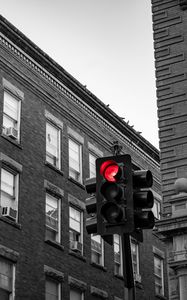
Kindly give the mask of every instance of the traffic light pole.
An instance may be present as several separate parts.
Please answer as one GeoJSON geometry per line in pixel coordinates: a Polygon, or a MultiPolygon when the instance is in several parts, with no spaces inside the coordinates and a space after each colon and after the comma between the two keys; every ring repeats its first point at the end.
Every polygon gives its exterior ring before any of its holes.
{"type": "Polygon", "coordinates": [[[130,238],[129,234],[126,233],[122,235],[122,246],[123,264],[124,281],[125,291],[125,299],[131,300],[135,300],[135,289],[133,271],[132,262],[131,251],[130,238]]]}
{"type": "MultiPolygon", "coordinates": [[[[136,300],[135,292],[134,277],[133,272],[132,261],[131,250],[130,237],[128,233],[125,233],[121,235],[122,243],[123,266],[124,281],[125,293],[125,299],[132,300],[136,300]]],[[[111,145],[111,149],[113,153],[113,155],[117,156],[120,155],[121,149],[122,151],[122,147],[123,146],[119,145],[118,141],[114,141],[112,147],[111,145]]]]}
{"type": "Polygon", "coordinates": [[[88,194],[92,196],[86,199],[86,210],[88,214],[93,215],[86,219],[86,229],[89,234],[94,233],[101,235],[105,241],[111,245],[113,244],[113,235],[116,234],[121,235],[122,246],[123,264],[124,283],[125,291],[125,299],[132,300],[136,300],[134,278],[131,253],[130,234],[140,242],[143,242],[143,238],[142,229],[150,229],[154,227],[155,218],[151,210],[154,204],[154,199],[153,194],[149,188],[153,185],[153,180],[152,173],[148,170],[133,170],[133,166],[130,154],[119,155],[123,147],[115,140],[111,148],[114,156],[96,158],[96,178],[86,180],[85,187],[88,194]],[[92,195],[94,192],[95,196],[92,195]]]}

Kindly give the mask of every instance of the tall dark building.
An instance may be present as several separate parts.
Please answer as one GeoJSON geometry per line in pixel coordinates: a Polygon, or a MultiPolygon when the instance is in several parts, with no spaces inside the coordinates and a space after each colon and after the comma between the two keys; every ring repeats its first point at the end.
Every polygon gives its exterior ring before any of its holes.
{"type": "Polygon", "coordinates": [[[187,130],[187,78],[186,74],[187,58],[187,0],[152,0],[153,21],[155,56],[158,114],[159,120],[160,156],[163,202],[163,218],[157,225],[159,235],[162,236],[167,246],[167,258],[169,270],[169,299],[174,300],[185,300],[187,297],[187,130]]]}
{"type": "MultiPolygon", "coordinates": [[[[153,190],[155,201],[154,210],[156,220],[160,218],[161,210],[161,194],[159,160],[159,152],[152,145],[72,76],[5,19],[1,15],[0,20],[0,100],[1,129],[0,142],[0,245],[0,300],[6,300],[90,300],[99,299],[120,300],[124,299],[124,287],[122,261],[121,242],[118,235],[114,235],[114,245],[111,246],[103,241],[100,236],[88,236],[85,227],[85,198],[84,179],[95,176],[95,158],[110,155],[112,142],[117,141],[123,148],[122,153],[131,154],[134,169],[150,169],[154,178],[153,190]]],[[[137,300],[167,299],[167,269],[165,263],[165,247],[152,230],[147,230],[144,234],[144,241],[141,245],[135,239],[131,239],[132,257],[137,300]]]]}

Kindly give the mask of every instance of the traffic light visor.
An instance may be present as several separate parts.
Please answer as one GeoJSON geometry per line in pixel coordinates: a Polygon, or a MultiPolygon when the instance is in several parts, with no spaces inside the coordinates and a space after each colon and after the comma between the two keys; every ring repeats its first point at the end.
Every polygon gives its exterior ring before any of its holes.
{"type": "Polygon", "coordinates": [[[117,180],[121,175],[121,170],[117,163],[116,162],[111,160],[107,160],[102,163],[100,167],[100,173],[107,181],[112,182],[116,182],[117,180]]]}

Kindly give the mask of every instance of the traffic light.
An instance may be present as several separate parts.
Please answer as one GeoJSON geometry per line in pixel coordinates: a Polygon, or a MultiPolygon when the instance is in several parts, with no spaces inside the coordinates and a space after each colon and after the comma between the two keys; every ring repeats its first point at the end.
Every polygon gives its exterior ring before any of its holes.
{"type": "MultiPolygon", "coordinates": [[[[98,234],[98,230],[97,229],[98,225],[97,220],[97,212],[96,197],[95,192],[96,194],[96,178],[89,178],[85,180],[85,188],[88,194],[90,194],[90,197],[85,199],[85,205],[87,213],[90,215],[87,219],[86,217],[86,229],[88,234],[98,234]]],[[[105,242],[109,243],[107,244],[113,245],[113,236],[111,235],[102,235],[101,233],[101,236],[105,242]]]]}
{"type": "Polygon", "coordinates": [[[96,188],[97,210],[97,222],[98,226],[97,229],[99,234],[104,235],[119,233],[117,234],[133,231],[133,214],[132,207],[133,209],[132,200],[133,202],[132,196],[133,192],[132,185],[132,172],[131,159],[130,155],[121,155],[117,156],[113,156],[96,159],[96,188]],[[130,210],[127,208],[131,206],[130,210]]]}
{"type": "Polygon", "coordinates": [[[141,237],[141,231],[144,229],[151,229],[154,227],[155,221],[154,215],[151,209],[153,207],[154,203],[154,199],[152,191],[149,189],[152,185],[153,183],[153,179],[151,171],[147,170],[138,170],[133,172],[133,206],[134,214],[134,233],[135,235],[139,233],[139,238],[137,237],[141,242],[143,239],[143,237],[141,237]]]}
{"type": "Polygon", "coordinates": [[[95,195],[96,191],[96,178],[89,178],[85,180],[85,188],[87,193],[91,195],[90,196],[89,198],[86,198],[85,203],[87,213],[91,216],[86,219],[86,229],[89,235],[90,234],[96,234],[97,232],[97,214],[96,197],[95,195]]]}
{"type": "Polygon", "coordinates": [[[88,233],[100,234],[106,241],[108,236],[111,244],[111,236],[116,233],[119,234],[128,233],[140,241],[143,241],[142,229],[152,229],[155,223],[154,219],[154,215],[151,210],[153,206],[154,202],[153,194],[149,188],[151,187],[153,182],[152,173],[148,170],[141,170],[133,171],[131,159],[130,155],[121,155],[117,156],[113,156],[100,158],[96,159],[96,178],[87,179],[85,182],[85,186],[87,193],[92,195],[86,199],[86,208],[87,212],[90,216],[86,221],[86,228],[88,233]]]}

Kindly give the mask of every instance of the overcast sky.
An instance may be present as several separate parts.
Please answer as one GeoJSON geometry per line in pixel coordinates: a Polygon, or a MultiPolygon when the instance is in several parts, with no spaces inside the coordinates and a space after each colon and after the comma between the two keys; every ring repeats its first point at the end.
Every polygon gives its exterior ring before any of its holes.
{"type": "Polygon", "coordinates": [[[158,132],[156,98],[155,76],[153,42],[151,4],[151,0],[55,0],[51,1],[47,0],[0,0],[0,13],[52,58],[84,85],[103,102],[110,105],[110,108],[127,121],[151,143],[158,148],[158,132]]]}

